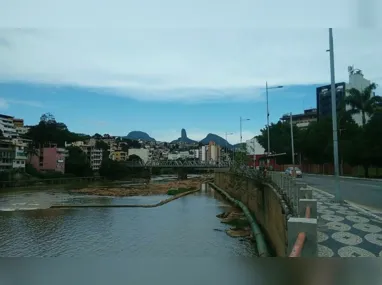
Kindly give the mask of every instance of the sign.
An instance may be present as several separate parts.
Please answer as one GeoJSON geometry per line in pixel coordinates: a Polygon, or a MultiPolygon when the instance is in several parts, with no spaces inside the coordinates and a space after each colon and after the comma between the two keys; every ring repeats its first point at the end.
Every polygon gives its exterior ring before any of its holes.
{"type": "Polygon", "coordinates": [[[56,161],[59,163],[61,163],[65,162],[61,159],[56,161]]]}

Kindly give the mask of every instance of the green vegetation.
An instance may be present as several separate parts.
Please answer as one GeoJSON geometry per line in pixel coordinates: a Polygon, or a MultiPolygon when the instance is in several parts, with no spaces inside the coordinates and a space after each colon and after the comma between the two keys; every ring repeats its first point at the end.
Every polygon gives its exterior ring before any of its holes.
{"type": "Polygon", "coordinates": [[[167,195],[178,195],[189,191],[196,190],[196,188],[191,187],[189,188],[176,188],[170,189],[167,191],[167,195]]]}
{"type": "MultiPolygon", "coordinates": [[[[355,89],[348,90],[349,95],[339,109],[337,113],[338,119],[338,131],[340,161],[351,166],[361,165],[364,169],[364,175],[369,178],[369,168],[373,167],[382,167],[382,98],[379,96],[371,96],[372,91],[375,89],[376,85],[372,84],[362,92],[355,89]],[[362,120],[361,126],[356,124],[352,118],[352,114],[360,113],[362,120]],[[345,103],[351,106],[351,110],[346,110],[345,103]],[[370,116],[370,121],[365,119],[370,116]]],[[[300,129],[294,126],[294,135],[295,153],[297,153],[295,160],[299,163],[299,156],[305,164],[316,164],[333,163],[333,153],[332,122],[331,117],[329,117],[310,124],[307,129],[300,129]]],[[[290,132],[290,122],[280,122],[270,125],[271,149],[274,153],[287,153],[277,158],[277,164],[291,164],[292,158],[290,132]]],[[[267,129],[265,126],[257,138],[260,144],[267,150],[267,129]]]]}

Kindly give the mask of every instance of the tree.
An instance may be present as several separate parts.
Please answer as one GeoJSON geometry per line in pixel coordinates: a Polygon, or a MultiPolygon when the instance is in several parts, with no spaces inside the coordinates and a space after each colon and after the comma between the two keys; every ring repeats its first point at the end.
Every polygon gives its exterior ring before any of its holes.
{"type": "Polygon", "coordinates": [[[373,96],[373,92],[377,86],[374,82],[364,89],[365,90],[360,91],[354,88],[347,90],[349,96],[345,97],[345,102],[350,105],[350,106],[356,113],[360,113],[362,118],[362,126],[364,127],[366,124],[366,114],[370,117],[372,116],[377,108],[378,104],[382,103],[382,98],[379,96],[373,96]]]}
{"type": "Polygon", "coordinates": [[[76,141],[85,140],[89,136],[74,133],[70,132],[65,124],[60,122],[57,122],[52,114],[46,113],[41,116],[39,124],[30,128],[26,136],[28,138],[32,139],[34,143],[35,147],[42,147],[44,144],[51,143],[57,144],[60,147],[64,147],[66,142],[70,143],[76,141]]]}
{"type": "Polygon", "coordinates": [[[137,155],[133,154],[129,156],[127,160],[127,161],[142,162],[142,159],[137,155]]]}
{"type": "Polygon", "coordinates": [[[108,179],[112,180],[116,180],[125,178],[128,174],[129,172],[126,166],[123,162],[120,162],[114,161],[110,159],[104,159],[102,162],[99,172],[100,175],[108,179]]]}
{"type": "MultiPolygon", "coordinates": [[[[291,131],[290,124],[289,122],[283,122],[279,121],[279,122],[275,124],[271,124],[269,129],[271,141],[271,152],[280,154],[281,153],[286,153],[286,155],[280,156],[277,158],[277,162],[281,164],[292,163],[291,131]]],[[[300,152],[301,146],[301,130],[297,126],[293,126],[293,130],[294,142],[295,153],[300,152]]],[[[267,151],[268,143],[268,132],[267,127],[260,130],[261,134],[256,137],[260,145],[267,151]]]]}
{"type": "Polygon", "coordinates": [[[75,175],[81,177],[93,176],[93,172],[91,168],[90,163],[88,162],[86,154],[78,147],[68,147],[69,155],[66,159],[65,162],[65,167],[66,173],[74,174],[75,175]]]}

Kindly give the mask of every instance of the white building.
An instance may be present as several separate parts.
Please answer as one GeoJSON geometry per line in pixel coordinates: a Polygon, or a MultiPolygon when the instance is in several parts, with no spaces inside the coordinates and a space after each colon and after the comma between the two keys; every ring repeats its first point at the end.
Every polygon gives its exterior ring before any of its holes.
{"type": "Polygon", "coordinates": [[[12,138],[16,138],[19,136],[14,125],[13,119],[14,119],[13,117],[5,115],[0,114],[0,130],[1,130],[4,137],[12,139],[12,138]]]}
{"type": "Polygon", "coordinates": [[[252,139],[246,141],[246,151],[248,155],[257,155],[264,154],[265,150],[258,142],[256,138],[252,138],[252,139]]]}
{"type": "Polygon", "coordinates": [[[178,160],[176,159],[180,158],[179,154],[177,153],[169,153],[167,157],[168,157],[168,160],[178,160]]]}
{"type": "Polygon", "coordinates": [[[201,149],[201,160],[202,162],[206,162],[207,160],[207,156],[208,146],[202,146],[201,149]]]}
{"type": "MultiPolygon", "coordinates": [[[[354,88],[362,92],[363,90],[371,84],[370,80],[365,79],[363,74],[355,72],[356,73],[349,72],[349,82],[346,86],[346,90],[348,90],[354,88]]],[[[354,114],[352,115],[353,119],[358,125],[362,125],[362,114],[360,113],[358,114],[354,114]]],[[[347,104],[346,109],[347,110],[348,110],[352,108],[348,105],[347,104]]],[[[369,118],[366,114],[366,123],[369,119],[369,118]]],[[[346,97],[350,94],[346,93],[346,97]]]]}
{"type": "Polygon", "coordinates": [[[149,150],[144,148],[140,148],[142,149],[129,149],[128,152],[128,156],[135,155],[139,156],[145,164],[149,159],[149,150]]]}
{"type": "Polygon", "coordinates": [[[14,139],[11,141],[13,142],[15,154],[13,162],[13,168],[16,169],[21,169],[25,170],[25,167],[27,159],[27,150],[28,144],[22,140],[14,139]]]}

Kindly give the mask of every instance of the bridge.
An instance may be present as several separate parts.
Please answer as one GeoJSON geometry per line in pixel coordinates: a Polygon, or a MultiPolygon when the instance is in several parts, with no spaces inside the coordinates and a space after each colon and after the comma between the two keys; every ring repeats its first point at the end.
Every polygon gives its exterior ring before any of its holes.
{"type": "Polygon", "coordinates": [[[155,168],[153,167],[160,168],[202,168],[207,169],[226,168],[230,168],[230,162],[224,161],[207,161],[209,162],[203,161],[193,161],[195,160],[190,161],[168,160],[150,160],[145,163],[141,161],[128,161],[124,164],[129,167],[140,168],[155,168]]]}

